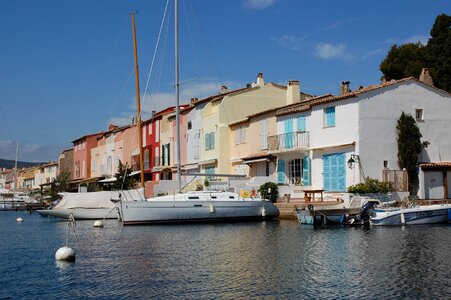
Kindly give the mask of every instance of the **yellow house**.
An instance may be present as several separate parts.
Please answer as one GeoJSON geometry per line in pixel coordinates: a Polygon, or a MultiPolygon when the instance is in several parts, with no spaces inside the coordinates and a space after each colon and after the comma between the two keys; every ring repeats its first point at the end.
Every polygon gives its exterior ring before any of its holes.
{"type": "MultiPolygon", "coordinates": [[[[263,73],[259,73],[255,83],[250,84],[245,88],[232,91],[228,91],[226,87],[223,87],[220,94],[196,102],[192,105],[205,105],[201,114],[202,122],[202,159],[199,163],[201,171],[206,173],[227,174],[238,172],[243,174],[243,170],[236,170],[236,165],[235,161],[244,157],[254,151],[245,147],[237,147],[235,150],[235,143],[231,143],[233,137],[230,125],[235,124],[233,128],[247,120],[248,116],[257,114],[268,111],[290,104],[297,103],[312,96],[300,92],[300,86],[298,81],[289,81],[287,86],[283,86],[275,83],[264,83],[263,73]]],[[[253,135],[243,133],[247,138],[256,139],[252,144],[260,145],[260,129],[252,128],[253,135]]],[[[268,124],[267,130],[272,130],[276,127],[268,124]]],[[[250,126],[244,122],[242,126],[250,126]]]]}

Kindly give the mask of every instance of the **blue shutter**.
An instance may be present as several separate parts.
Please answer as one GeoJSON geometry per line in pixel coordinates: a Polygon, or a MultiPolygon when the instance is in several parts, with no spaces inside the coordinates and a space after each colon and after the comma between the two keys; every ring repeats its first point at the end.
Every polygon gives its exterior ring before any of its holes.
{"type": "Polygon", "coordinates": [[[293,119],[287,119],[284,121],[285,135],[285,148],[292,148],[293,146],[293,119]]]}
{"type": "Polygon", "coordinates": [[[297,131],[305,131],[306,129],[306,117],[304,116],[300,117],[298,117],[297,120],[297,131]]]}
{"type": "Polygon", "coordinates": [[[283,184],[284,182],[284,176],[285,178],[284,169],[284,161],[280,159],[279,158],[277,167],[278,177],[278,182],[279,184],[283,184]]]}
{"type": "Polygon", "coordinates": [[[326,114],[326,126],[328,127],[335,126],[335,107],[328,107],[325,112],[326,114]]]}
{"type": "Polygon", "coordinates": [[[214,149],[215,147],[215,135],[213,131],[211,134],[210,132],[210,149],[214,149]]]}
{"type": "Polygon", "coordinates": [[[307,157],[304,157],[303,172],[303,176],[304,186],[309,186],[311,185],[310,180],[311,161],[311,160],[309,156],[305,156],[307,157]]]}
{"type": "Polygon", "coordinates": [[[331,190],[330,177],[330,155],[324,155],[323,158],[323,188],[325,191],[329,191],[331,190]]]}
{"type": "Polygon", "coordinates": [[[337,160],[338,166],[338,183],[337,190],[340,191],[346,191],[346,164],[345,153],[341,153],[339,154],[338,155],[338,162],[337,160]]]}

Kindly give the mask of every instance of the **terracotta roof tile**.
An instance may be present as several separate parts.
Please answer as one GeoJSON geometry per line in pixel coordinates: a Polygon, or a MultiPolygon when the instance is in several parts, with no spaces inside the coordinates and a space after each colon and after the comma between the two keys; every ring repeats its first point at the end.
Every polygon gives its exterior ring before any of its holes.
{"type": "Polygon", "coordinates": [[[429,163],[421,163],[420,166],[423,169],[438,169],[447,168],[451,168],[451,162],[433,162],[429,163]]]}

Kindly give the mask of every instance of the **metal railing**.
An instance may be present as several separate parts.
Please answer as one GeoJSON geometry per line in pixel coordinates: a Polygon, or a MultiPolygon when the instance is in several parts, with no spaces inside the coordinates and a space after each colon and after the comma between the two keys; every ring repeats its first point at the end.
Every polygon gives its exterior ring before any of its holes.
{"type": "Polygon", "coordinates": [[[268,150],[281,150],[297,148],[309,148],[309,132],[305,131],[296,131],[298,132],[293,132],[282,134],[271,136],[268,137],[268,150]]]}

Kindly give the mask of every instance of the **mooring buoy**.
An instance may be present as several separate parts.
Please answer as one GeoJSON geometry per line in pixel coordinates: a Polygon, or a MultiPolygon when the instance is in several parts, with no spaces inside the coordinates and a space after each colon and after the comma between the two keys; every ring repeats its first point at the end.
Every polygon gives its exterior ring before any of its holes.
{"type": "Polygon", "coordinates": [[[102,221],[100,220],[96,220],[94,223],[94,227],[103,227],[104,225],[102,221]]]}
{"type": "Polygon", "coordinates": [[[75,261],[75,253],[73,249],[69,247],[65,246],[60,248],[59,248],[55,254],[55,259],[59,261],[75,261]]]}
{"type": "Polygon", "coordinates": [[[16,222],[20,223],[24,221],[25,220],[21,217],[17,217],[19,218],[16,218],[16,222]]]}

